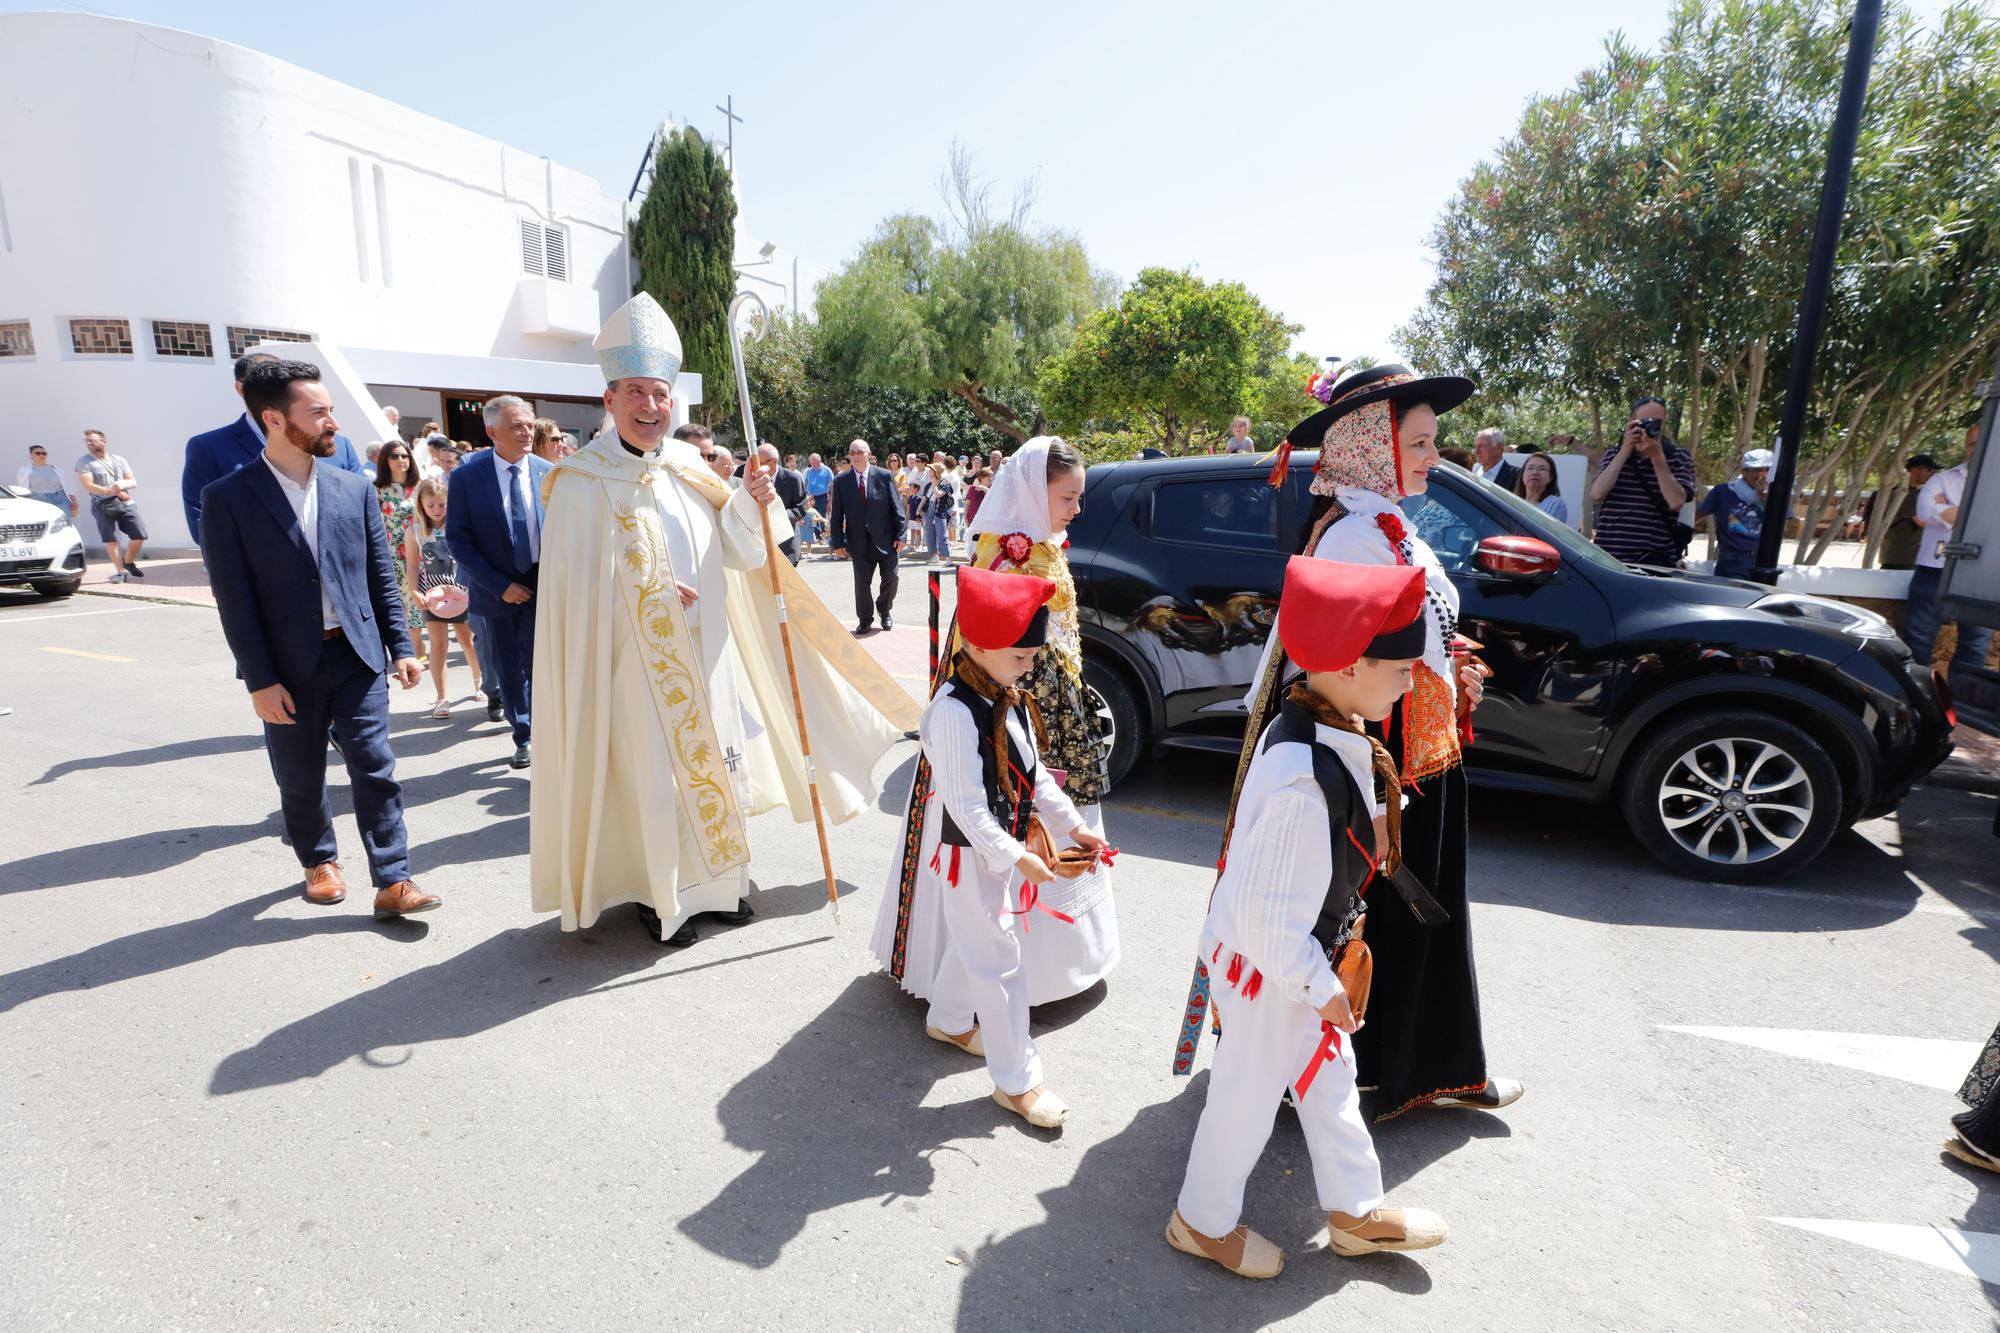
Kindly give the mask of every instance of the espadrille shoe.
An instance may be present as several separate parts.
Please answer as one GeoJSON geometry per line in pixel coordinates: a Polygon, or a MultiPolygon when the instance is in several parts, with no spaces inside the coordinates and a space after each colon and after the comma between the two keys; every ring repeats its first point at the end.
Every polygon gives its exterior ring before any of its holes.
{"type": "Polygon", "coordinates": [[[1994,1172],[2000,1172],[2000,1158],[1981,1149],[1960,1135],[1955,1134],[1944,1142],[1944,1149],[1952,1156],[1970,1165],[1994,1172]]]}
{"type": "Polygon", "coordinates": [[[1212,1261],[1232,1273],[1249,1279],[1267,1279],[1277,1276],[1284,1267],[1284,1253],[1274,1244],[1245,1226],[1239,1225],[1225,1237],[1215,1238],[1196,1232],[1175,1209],[1165,1230],[1165,1239],[1172,1248],[1187,1254],[1212,1261]]]}
{"type": "Polygon", "coordinates": [[[976,1025],[964,1033],[955,1035],[947,1033],[936,1027],[926,1025],[926,1035],[936,1041],[950,1045],[970,1055],[984,1058],[984,1050],[979,1027],[976,1025]]]}
{"type": "Polygon", "coordinates": [[[1037,1128],[1050,1129],[1059,1128],[1067,1119],[1071,1109],[1061,1099],[1044,1087],[1038,1086],[1018,1096],[1007,1094],[996,1087],[992,1098],[999,1104],[1022,1117],[1037,1128]]]}
{"type": "Polygon", "coordinates": [[[1426,1209],[1378,1208],[1362,1218],[1331,1211],[1328,1216],[1330,1248],[1341,1255],[1356,1256],[1383,1251],[1411,1251],[1432,1248],[1442,1244],[1447,1238],[1447,1226],[1441,1215],[1426,1209]]]}

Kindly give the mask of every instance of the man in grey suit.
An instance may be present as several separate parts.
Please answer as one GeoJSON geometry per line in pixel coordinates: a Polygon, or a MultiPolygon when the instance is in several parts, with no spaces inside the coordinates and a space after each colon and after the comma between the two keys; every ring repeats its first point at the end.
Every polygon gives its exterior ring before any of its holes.
{"type": "Polygon", "coordinates": [[[364,478],[324,463],[335,455],[338,424],[315,365],[273,359],[249,368],[244,387],[245,405],[267,440],[262,453],[201,491],[201,540],[223,630],[263,730],[288,836],[305,872],[305,898],[327,906],[346,897],[326,785],[326,741],[330,730],[348,767],[355,811],[375,888],[374,913],[382,918],[432,910],[441,900],[419,889],[410,877],[402,798],[389,742],[386,673],[408,690],[420,679],[375,489],[364,478]]]}

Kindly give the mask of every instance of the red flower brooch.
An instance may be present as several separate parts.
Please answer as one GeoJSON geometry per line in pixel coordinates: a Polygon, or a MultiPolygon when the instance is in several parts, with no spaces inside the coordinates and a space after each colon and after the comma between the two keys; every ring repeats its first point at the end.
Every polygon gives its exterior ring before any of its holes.
{"type": "Polygon", "coordinates": [[[1018,565],[1025,565],[1031,553],[1033,542],[1023,533],[1012,533],[1002,538],[1000,545],[1002,555],[1008,562],[1018,565]]]}
{"type": "Polygon", "coordinates": [[[1374,521],[1393,546],[1400,546],[1406,537],[1406,529],[1398,514],[1388,512],[1378,513],[1374,521]]]}

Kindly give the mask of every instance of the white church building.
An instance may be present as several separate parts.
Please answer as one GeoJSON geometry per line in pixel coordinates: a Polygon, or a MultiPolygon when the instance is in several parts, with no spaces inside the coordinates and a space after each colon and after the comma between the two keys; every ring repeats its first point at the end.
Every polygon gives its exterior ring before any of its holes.
{"type": "MultiPolygon", "coordinates": [[[[184,441],[239,414],[230,363],[250,346],[284,341],[325,370],[343,430],[358,448],[392,435],[383,407],[397,407],[404,437],[432,418],[454,439],[484,441],[479,409],[495,393],[516,393],[574,433],[592,434],[603,416],[589,342],[634,287],[625,201],[582,174],[257,52],[171,29],[85,14],[0,14],[0,405],[0,475],[9,478],[37,443],[65,470],[83,452],[81,432],[101,428],[136,472],[140,507],[158,546],[191,545],[178,496],[184,441]],[[86,97],[77,91],[81,70],[98,71],[86,97]]],[[[683,398],[700,401],[699,379],[683,375],[683,398]]]]}

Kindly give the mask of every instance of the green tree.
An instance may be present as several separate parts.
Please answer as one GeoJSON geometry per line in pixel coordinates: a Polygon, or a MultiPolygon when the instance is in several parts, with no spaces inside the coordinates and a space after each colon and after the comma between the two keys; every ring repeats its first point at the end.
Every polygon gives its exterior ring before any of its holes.
{"type": "Polygon", "coordinates": [[[704,376],[703,421],[733,415],[736,410],[732,352],[727,327],[727,309],[735,291],[734,228],[737,209],[730,173],[713,145],[691,129],[678,129],[661,143],[656,153],[651,183],[630,232],[639,274],[638,289],[651,294],[674,321],[682,341],[686,367],[704,376]]]}
{"type": "Polygon", "coordinates": [[[1305,383],[1313,368],[1310,358],[1290,356],[1289,345],[1299,326],[1287,324],[1236,282],[1207,283],[1185,271],[1145,269],[1114,305],[1085,320],[1069,348],[1043,364],[1037,387],[1046,410],[1058,425],[1076,429],[1093,422],[1118,421],[1139,425],[1154,443],[1173,455],[1222,437],[1234,415],[1281,421],[1280,432],[1306,413],[1305,383]]]}
{"type": "MultiPolygon", "coordinates": [[[[1516,134],[1473,170],[1435,228],[1436,282],[1401,340],[1426,365],[1467,369],[1500,404],[1524,394],[1585,405],[1600,445],[1603,419],[1641,392],[1663,392],[1674,401],[1679,436],[1709,480],[1729,474],[1740,451],[1773,438],[1847,42],[1847,9],[1833,0],[1679,0],[1658,53],[1644,53],[1613,37],[1603,60],[1562,93],[1532,101],[1516,134]]],[[[1924,32],[1898,4],[1887,8],[1856,161],[1829,317],[1803,449],[1802,487],[1823,504],[1857,484],[1970,380],[1970,366],[2000,333],[2000,211],[2000,19],[1960,2],[1924,32]]]]}
{"type": "Polygon", "coordinates": [[[1036,418],[1011,391],[1029,390],[1039,364],[1068,345],[1078,323],[1103,303],[1106,281],[1091,270],[1082,242],[1069,233],[1029,225],[1032,190],[1022,190],[1005,216],[996,212],[967,155],[956,147],[942,184],[947,206],[943,220],[902,213],[885,220],[852,261],[821,285],[815,298],[828,356],[837,372],[857,383],[916,392],[945,391],[958,397],[979,421],[1016,441],[1029,437],[1036,418]]]}
{"type": "MultiPolygon", "coordinates": [[[[983,455],[993,449],[1010,447],[1014,440],[980,421],[960,396],[942,390],[918,391],[857,383],[838,372],[828,357],[822,326],[803,316],[782,312],[745,341],[745,366],[760,435],[788,452],[838,454],[856,436],[869,440],[879,457],[912,449],[983,455]]],[[[1034,407],[1025,396],[1003,391],[1002,400],[1025,419],[1033,419],[1034,407]]],[[[735,421],[734,399],[727,419],[735,421]]]]}

